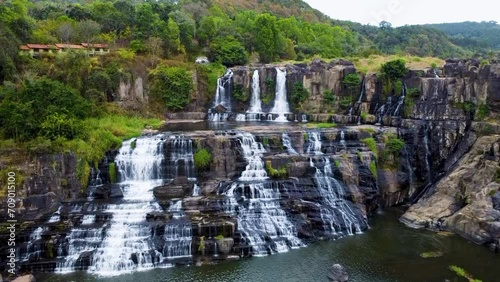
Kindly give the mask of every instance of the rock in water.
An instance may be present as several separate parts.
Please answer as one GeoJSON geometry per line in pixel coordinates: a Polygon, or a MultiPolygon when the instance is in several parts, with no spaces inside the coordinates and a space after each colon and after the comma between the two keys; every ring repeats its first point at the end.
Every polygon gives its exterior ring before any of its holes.
{"type": "Polygon", "coordinates": [[[344,267],[339,264],[333,264],[328,273],[327,276],[331,282],[345,282],[349,280],[348,274],[344,267]]]}
{"type": "Polygon", "coordinates": [[[34,282],[36,281],[35,277],[31,274],[29,275],[27,275],[21,276],[13,280],[12,282],[34,282]]]}

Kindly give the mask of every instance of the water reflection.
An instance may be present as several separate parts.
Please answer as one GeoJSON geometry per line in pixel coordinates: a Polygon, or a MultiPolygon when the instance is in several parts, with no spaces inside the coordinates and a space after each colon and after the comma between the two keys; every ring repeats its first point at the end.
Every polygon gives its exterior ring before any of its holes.
{"type": "Polygon", "coordinates": [[[40,281],[66,282],[71,281],[140,282],[191,282],[206,282],[243,281],[262,282],[266,281],[281,282],[290,282],[327,281],[326,273],[333,263],[339,263],[345,266],[350,276],[350,281],[363,282],[387,282],[400,281],[404,282],[439,281],[466,281],[458,278],[448,269],[448,265],[457,265],[467,270],[477,278],[486,281],[498,281],[498,266],[500,266],[500,256],[496,255],[485,247],[468,242],[456,236],[446,236],[423,230],[414,230],[405,227],[397,221],[399,211],[391,210],[376,216],[370,224],[371,228],[361,235],[351,236],[335,241],[325,241],[311,244],[307,247],[276,255],[260,258],[244,259],[240,261],[222,263],[218,265],[197,267],[193,266],[164,269],[159,269],[106,279],[100,279],[84,273],[65,275],[45,274],[36,278],[40,281]],[[425,259],[420,257],[421,252],[438,251],[444,252],[442,257],[425,259]]]}

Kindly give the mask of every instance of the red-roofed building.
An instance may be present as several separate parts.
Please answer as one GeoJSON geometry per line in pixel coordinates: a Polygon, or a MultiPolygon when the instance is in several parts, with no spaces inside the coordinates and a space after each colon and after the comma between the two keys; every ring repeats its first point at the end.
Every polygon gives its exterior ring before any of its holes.
{"type": "Polygon", "coordinates": [[[31,55],[32,56],[37,56],[44,53],[53,53],[53,51],[58,50],[58,47],[54,46],[55,45],[37,44],[27,44],[19,46],[21,53],[27,54],[25,53],[27,53],[31,55]]]}
{"type": "Polygon", "coordinates": [[[81,45],[87,49],[89,54],[92,55],[102,55],[108,53],[109,53],[109,48],[108,44],[90,43],[81,43],[81,45]]]}

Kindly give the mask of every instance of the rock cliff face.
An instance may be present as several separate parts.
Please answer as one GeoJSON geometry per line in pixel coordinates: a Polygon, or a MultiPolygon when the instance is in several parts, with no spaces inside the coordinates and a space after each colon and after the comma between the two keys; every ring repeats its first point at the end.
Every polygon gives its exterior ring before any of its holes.
{"type": "Polygon", "coordinates": [[[474,144],[471,150],[461,158],[457,165],[435,184],[434,193],[421,199],[404,214],[401,221],[410,226],[419,228],[423,227],[454,232],[479,244],[484,244],[488,243],[497,244],[500,237],[500,212],[498,200],[500,191],[499,176],[500,168],[499,164],[500,158],[500,135],[480,137],[474,144]]]}

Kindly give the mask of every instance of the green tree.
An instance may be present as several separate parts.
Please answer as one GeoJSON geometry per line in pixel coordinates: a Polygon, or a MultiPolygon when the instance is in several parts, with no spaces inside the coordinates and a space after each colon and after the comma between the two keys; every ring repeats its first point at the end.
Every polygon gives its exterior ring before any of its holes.
{"type": "Polygon", "coordinates": [[[279,50],[277,50],[277,45],[279,38],[279,33],[277,27],[276,21],[276,17],[269,15],[271,14],[260,14],[257,18],[255,24],[255,30],[259,31],[255,34],[255,50],[259,53],[260,61],[263,63],[268,63],[273,61],[277,59],[279,54],[279,50]]]}
{"type": "Polygon", "coordinates": [[[242,65],[248,62],[248,56],[243,45],[232,36],[228,36],[226,37],[218,38],[210,44],[209,59],[213,62],[219,62],[224,65],[230,67],[236,65],[242,65]]]}
{"type": "Polygon", "coordinates": [[[179,110],[184,108],[190,101],[190,95],[193,89],[193,85],[191,73],[184,68],[176,67],[168,67],[164,65],[160,65],[151,71],[152,81],[151,90],[151,94],[162,99],[169,110],[179,110]]]}
{"type": "Polygon", "coordinates": [[[406,67],[406,62],[402,59],[396,59],[383,64],[382,64],[381,68],[381,72],[389,79],[389,81],[393,82],[404,77],[409,71],[406,67]]]}

